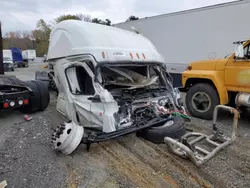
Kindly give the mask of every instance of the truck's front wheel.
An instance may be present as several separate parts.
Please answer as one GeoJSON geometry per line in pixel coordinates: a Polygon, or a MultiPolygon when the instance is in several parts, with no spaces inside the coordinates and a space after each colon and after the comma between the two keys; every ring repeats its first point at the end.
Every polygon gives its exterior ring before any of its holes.
{"type": "Polygon", "coordinates": [[[185,101],[187,109],[192,116],[195,117],[203,119],[210,120],[213,118],[213,113],[215,106],[219,105],[219,97],[215,88],[209,84],[206,84],[200,83],[193,86],[188,90],[185,101]]]}

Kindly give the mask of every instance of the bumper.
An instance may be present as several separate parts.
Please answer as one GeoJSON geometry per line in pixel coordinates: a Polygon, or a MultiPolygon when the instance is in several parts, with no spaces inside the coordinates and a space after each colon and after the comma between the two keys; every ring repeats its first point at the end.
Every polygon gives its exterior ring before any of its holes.
{"type": "Polygon", "coordinates": [[[9,71],[14,69],[14,65],[4,64],[4,71],[9,71]]]}
{"type": "Polygon", "coordinates": [[[82,143],[90,143],[106,141],[112,139],[129,134],[154,126],[161,125],[172,119],[173,118],[156,118],[150,121],[145,124],[135,124],[129,127],[125,128],[124,129],[109,133],[101,133],[97,135],[90,135],[87,137],[83,138],[82,143]]]}

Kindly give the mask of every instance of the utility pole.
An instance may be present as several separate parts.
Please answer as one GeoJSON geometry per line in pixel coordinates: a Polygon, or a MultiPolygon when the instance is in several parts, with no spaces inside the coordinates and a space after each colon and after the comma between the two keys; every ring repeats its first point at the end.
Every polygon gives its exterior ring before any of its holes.
{"type": "Polygon", "coordinates": [[[4,75],[4,71],[3,58],[3,46],[2,33],[1,24],[1,20],[0,23],[0,75],[4,75]]]}

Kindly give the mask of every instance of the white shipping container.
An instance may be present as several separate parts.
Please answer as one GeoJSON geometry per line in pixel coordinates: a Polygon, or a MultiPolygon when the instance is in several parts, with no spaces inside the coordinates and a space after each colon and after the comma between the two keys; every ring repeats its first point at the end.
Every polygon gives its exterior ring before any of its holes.
{"type": "Polygon", "coordinates": [[[3,58],[10,58],[12,62],[13,60],[12,51],[10,50],[5,49],[4,51],[3,49],[3,58]]]}
{"type": "Polygon", "coordinates": [[[238,1],[200,8],[168,14],[145,18],[138,20],[116,24],[113,26],[131,31],[133,31],[132,26],[143,35],[151,40],[158,50],[164,57],[165,61],[169,68],[169,71],[173,73],[182,73],[186,68],[188,63],[195,61],[212,59],[217,58],[223,58],[227,55],[234,52],[234,47],[233,42],[241,40],[246,40],[250,38],[249,12],[250,8],[250,0],[241,0],[243,1],[238,1]]]}
{"type": "Polygon", "coordinates": [[[36,50],[24,50],[23,52],[22,50],[22,55],[24,60],[34,60],[36,57],[36,50]]]}

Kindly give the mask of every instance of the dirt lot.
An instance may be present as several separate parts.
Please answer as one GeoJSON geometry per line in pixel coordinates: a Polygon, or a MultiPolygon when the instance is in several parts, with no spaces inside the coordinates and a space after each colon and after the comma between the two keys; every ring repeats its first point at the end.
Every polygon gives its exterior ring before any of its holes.
{"type": "MultiPolygon", "coordinates": [[[[32,120],[28,122],[23,122],[23,115],[18,111],[0,114],[0,182],[7,179],[8,187],[27,188],[61,188],[68,187],[72,188],[97,187],[107,188],[126,187],[138,187],[142,188],[163,187],[183,187],[187,188],[204,187],[241,187],[250,188],[250,137],[249,112],[242,115],[239,123],[240,129],[237,136],[237,140],[229,147],[221,152],[214,158],[199,168],[195,166],[190,162],[175,156],[169,153],[165,145],[156,145],[139,138],[132,134],[115,140],[92,145],[88,153],[82,144],[71,156],[65,156],[52,150],[50,146],[50,136],[53,128],[64,120],[55,109],[56,101],[55,93],[51,93],[51,104],[44,112],[32,114],[32,120]]],[[[34,79],[34,70],[40,69],[43,63],[32,63],[29,68],[19,68],[14,72],[19,78],[34,79]]],[[[210,133],[212,122],[193,118],[192,123],[186,126],[194,128],[195,130],[210,133]]],[[[230,133],[232,120],[231,115],[227,113],[220,113],[218,125],[225,132],[230,133]]]]}

